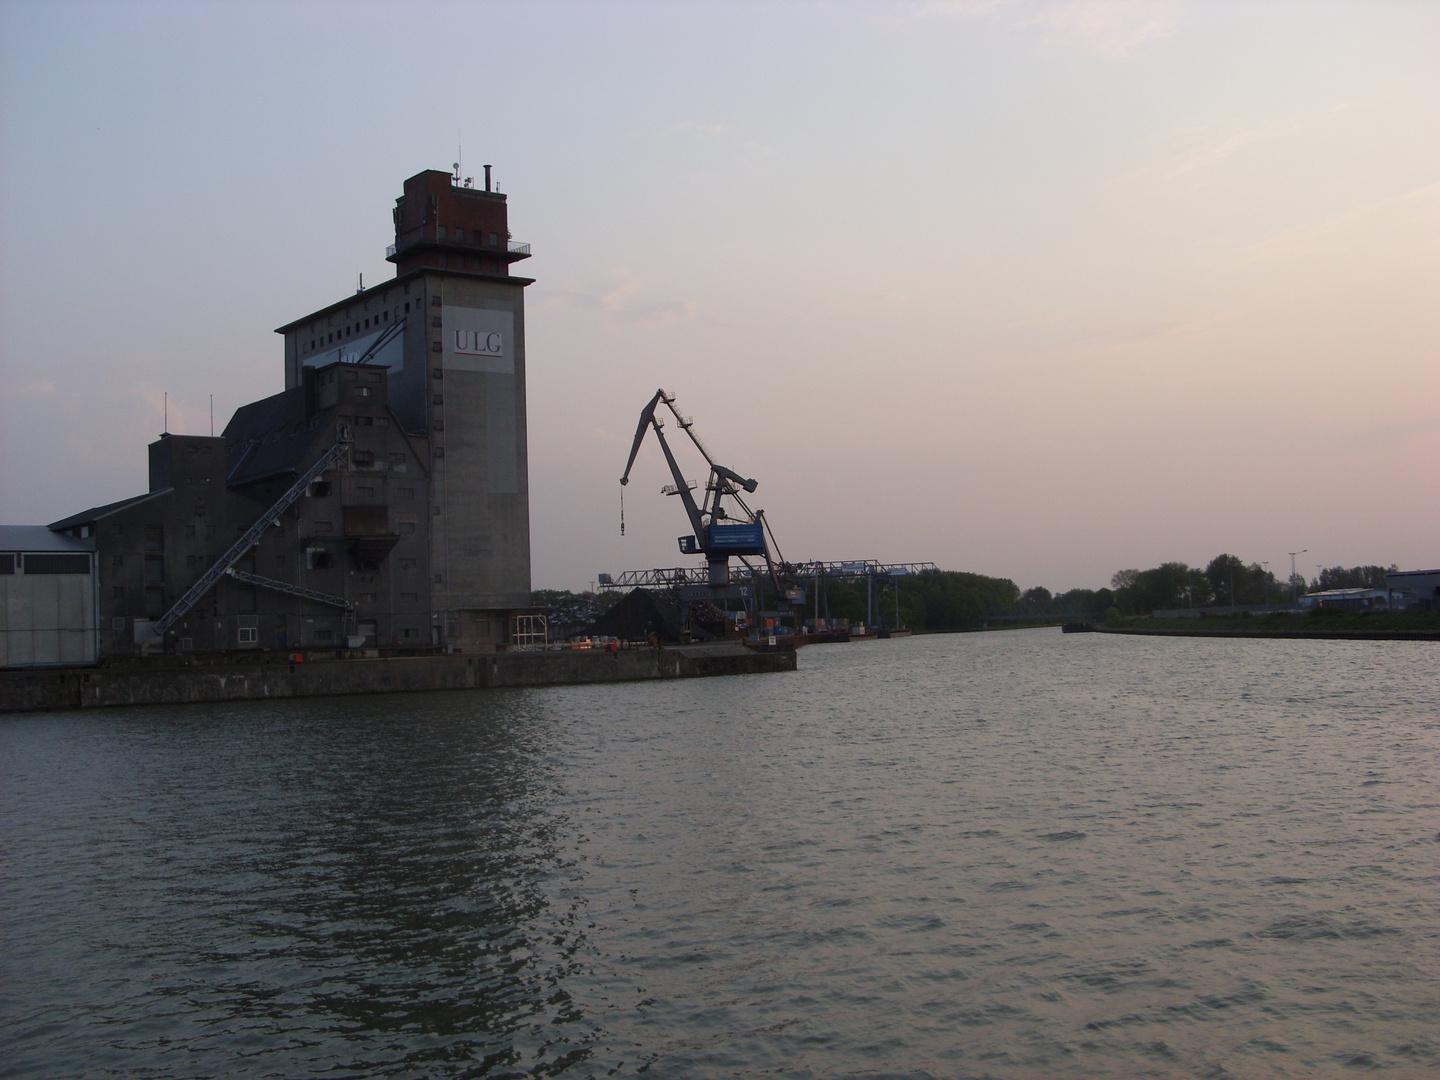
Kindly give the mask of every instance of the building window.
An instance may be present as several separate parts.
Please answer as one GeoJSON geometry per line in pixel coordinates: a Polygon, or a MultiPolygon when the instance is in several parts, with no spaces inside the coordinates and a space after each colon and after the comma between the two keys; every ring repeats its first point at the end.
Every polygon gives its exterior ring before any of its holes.
{"type": "Polygon", "coordinates": [[[433,575],[433,583],[437,585],[443,584],[443,576],[437,573],[433,575]]]}
{"type": "Polygon", "coordinates": [[[437,367],[432,370],[432,379],[439,380],[443,379],[443,368],[437,367]]]}
{"type": "Polygon", "coordinates": [[[120,569],[123,565],[123,555],[117,554],[112,556],[112,569],[120,569]]]}
{"type": "Polygon", "coordinates": [[[414,603],[418,602],[418,594],[414,592],[401,592],[401,601],[404,603],[414,603]]]}
{"type": "Polygon", "coordinates": [[[146,586],[144,595],[145,605],[145,615],[155,617],[163,614],[165,609],[163,586],[146,586]]]}
{"type": "Polygon", "coordinates": [[[144,526],[144,551],[164,551],[164,531],[162,525],[148,524],[144,526]]]}
{"type": "Polygon", "coordinates": [[[442,307],[442,298],[439,296],[434,296],[431,300],[431,305],[434,307],[442,307]]]}
{"type": "Polygon", "coordinates": [[[413,498],[415,493],[415,489],[407,487],[401,487],[396,489],[396,494],[397,498],[413,498]]]}
{"type": "Polygon", "coordinates": [[[163,556],[145,556],[143,579],[148,583],[160,583],[165,581],[163,556]]]}
{"type": "Polygon", "coordinates": [[[438,418],[434,423],[434,430],[437,432],[444,432],[444,421],[438,418]]]}
{"type": "Polygon", "coordinates": [[[417,560],[413,558],[403,558],[399,560],[399,565],[400,569],[405,570],[414,569],[417,564],[417,560]]]}
{"type": "Polygon", "coordinates": [[[332,630],[328,629],[316,629],[312,631],[312,639],[318,642],[328,642],[332,640],[333,636],[332,630]]]}
{"type": "Polygon", "coordinates": [[[400,633],[403,640],[412,641],[418,640],[419,636],[419,632],[418,628],[403,628],[400,633]]]}
{"type": "Polygon", "coordinates": [[[431,347],[431,351],[437,353],[443,351],[442,344],[438,341],[433,341],[431,347]]]}
{"type": "MultiPolygon", "coordinates": [[[[196,535],[196,526],[193,524],[187,524],[185,527],[185,534],[186,538],[194,538],[196,535]]],[[[197,515],[203,515],[203,505],[197,505],[197,515]]]]}
{"type": "Polygon", "coordinates": [[[392,464],[402,464],[406,462],[407,458],[405,452],[390,452],[389,459],[392,464]]]}
{"type": "Polygon", "coordinates": [[[111,620],[111,629],[114,631],[124,631],[126,624],[126,620],[124,616],[114,616],[111,620]]]}
{"type": "Polygon", "coordinates": [[[437,328],[442,328],[442,317],[438,316],[432,316],[432,327],[437,328]]]}
{"type": "Polygon", "coordinates": [[[375,492],[375,488],[370,485],[359,485],[357,488],[357,495],[364,497],[374,496],[375,492]]]}
{"type": "Polygon", "coordinates": [[[489,235],[489,242],[490,246],[498,246],[498,235],[492,231],[489,235]]]}
{"type": "Polygon", "coordinates": [[[328,533],[333,531],[333,522],[329,521],[317,521],[314,526],[316,533],[328,533]]]}
{"type": "Polygon", "coordinates": [[[360,593],[358,596],[358,602],[363,603],[372,604],[376,603],[377,598],[377,594],[373,593],[360,593]]]}
{"type": "Polygon", "coordinates": [[[371,396],[371,388],[367,387],[357,387],[355,392],[358,397],[367,398],[371,396]]]}
{"type": "Polygon", "coordinates": [[[436,406],[442,406],[444,402],[443,401],[443,395],[437,394],[433,396],[433,404],[436,406]]]}

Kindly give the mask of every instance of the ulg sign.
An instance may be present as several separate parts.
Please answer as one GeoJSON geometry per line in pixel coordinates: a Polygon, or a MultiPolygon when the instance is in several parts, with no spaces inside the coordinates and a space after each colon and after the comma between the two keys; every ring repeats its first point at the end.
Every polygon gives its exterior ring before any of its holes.
{"type": "Polygon", "coordinates": [[[503,354],[502,335],[497,331],[488,331],[469,329],[457,329],[453,331],[455,355],[500,358],[503,354]]]}

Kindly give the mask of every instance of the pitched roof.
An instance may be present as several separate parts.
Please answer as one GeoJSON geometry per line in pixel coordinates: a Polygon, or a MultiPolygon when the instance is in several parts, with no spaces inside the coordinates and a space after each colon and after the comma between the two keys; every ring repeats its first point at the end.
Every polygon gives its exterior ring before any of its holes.
{"type": "Polygon", "coordinates": [[[50,524],[47,529],[59,531],[94,522],[109,515],[152,498],[171,493],[172,488],[162,489],[86,510],[50,524]]]}
{"type": "Polygon", "coordinates": [[[305,389],[296,387],[238,408],[224,430],[227,456],[227,485],[238,486],[289,473],[299,473],[313,456],[316,442],[329,431],[329,422],[335,412],[335,407],[321,410],[307,419],[305,407],[305,389]]]}

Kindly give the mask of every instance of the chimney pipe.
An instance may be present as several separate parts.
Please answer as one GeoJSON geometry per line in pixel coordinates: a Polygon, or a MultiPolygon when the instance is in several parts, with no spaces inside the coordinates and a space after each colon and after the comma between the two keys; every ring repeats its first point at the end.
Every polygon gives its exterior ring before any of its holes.
{"type": "Polygon", "coordinates": [[[487,192],[491,191],[491,165],[488,164],[484,165],[485,185],[485,189],[487,192]]]}

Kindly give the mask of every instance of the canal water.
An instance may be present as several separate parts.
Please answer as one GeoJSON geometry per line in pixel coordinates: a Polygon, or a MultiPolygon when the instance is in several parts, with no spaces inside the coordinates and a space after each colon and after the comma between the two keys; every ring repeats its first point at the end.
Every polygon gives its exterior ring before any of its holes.
{"type": "Polygon", "coordinates": [[[1156,639],[1038,630],[807,647],[798,673],[676,682],[115,710],[0,719],[0,1074],[16,1077],[1175,1077],[1435,1076],[1440,1069],[1440,767],[1440,648],[1433,643],[1156,639]]]}

